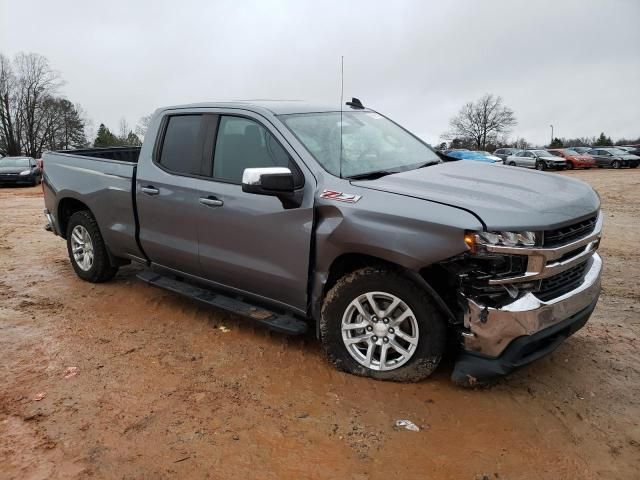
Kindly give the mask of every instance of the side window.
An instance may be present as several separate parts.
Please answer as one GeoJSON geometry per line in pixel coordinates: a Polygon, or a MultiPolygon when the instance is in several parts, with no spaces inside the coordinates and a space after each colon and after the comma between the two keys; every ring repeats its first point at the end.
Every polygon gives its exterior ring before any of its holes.
{"type": "Polygon", "coordinates": [[[159,157],[156,161],[164,168],[178,174],[187,175],[210,175],[211,171],[210,166],[211,161],[210,155],[204,155],[206,135],[212,131],[211,124],[216,118],[215,116],[196,114],[194,115],[177,115],[169,117],[165,130],[163,141],[159,157]],[[207,159],[209,167],[207,172],[207,159]]]}
{"type": "Polygon", "coordinates": [[[303,184],[303,179],[302,175],[286,151],[267,129],[255,121],[241,117],[223,116],[220,121],[215,148],[213,171],[214,179],[240,184],[245,168],[274,167],[289,167],[294,175],[294,183],[297,188],[303,184]]]}

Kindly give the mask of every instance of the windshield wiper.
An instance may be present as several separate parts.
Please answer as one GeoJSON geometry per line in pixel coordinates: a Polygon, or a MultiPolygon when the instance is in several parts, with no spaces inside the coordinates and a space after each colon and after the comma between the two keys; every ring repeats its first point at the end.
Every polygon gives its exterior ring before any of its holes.
{"type": "Polygon", "coordinates": [[[399,171],[379,170],[380,171],[375,171],[359,174],[353,175],[345,178],[352,180],[371,180],[380,178],[392,174],[399,173],[399,171]]]}

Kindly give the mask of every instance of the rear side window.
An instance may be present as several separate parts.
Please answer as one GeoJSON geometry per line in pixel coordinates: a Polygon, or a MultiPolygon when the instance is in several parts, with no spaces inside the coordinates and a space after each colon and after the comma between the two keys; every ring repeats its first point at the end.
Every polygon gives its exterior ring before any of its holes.
{"type": "Polygon", "coordinates": [[[217,117],[209,115],[176,115],[168,118],[158,163],[166,169],[178,174],[187,175],[211,175],[211,148],[208,154],[205,150],[205,145],[214,132],[217,117]]]}
{"type": "Polygon", "coordinates": [[[225,116],[221,117],[216,141],[213,170],[214,179],[237,184],[241,184],[244,168],[275,167],[289,167],[294,175],[294,183],[296,187],[302,186],[303,182],[302,175],[287,152],[267,129],[255,121],[242,117],[225,116]]]}

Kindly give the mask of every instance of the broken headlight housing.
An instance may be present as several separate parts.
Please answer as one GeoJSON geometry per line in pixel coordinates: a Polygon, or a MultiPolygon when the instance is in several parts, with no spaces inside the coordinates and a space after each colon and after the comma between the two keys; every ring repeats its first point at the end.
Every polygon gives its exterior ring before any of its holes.
{"type": "Polygon", "coordinates": [[[532,247],[541,243],[541,236],[536,232],[530,231],[514,232],[510,231],[488,232],[482,231],[480,232],[467,232],[464,238],[465,242],[473,253],[478,251],[478,247],[487,246],[525,247],[532,247]]]}

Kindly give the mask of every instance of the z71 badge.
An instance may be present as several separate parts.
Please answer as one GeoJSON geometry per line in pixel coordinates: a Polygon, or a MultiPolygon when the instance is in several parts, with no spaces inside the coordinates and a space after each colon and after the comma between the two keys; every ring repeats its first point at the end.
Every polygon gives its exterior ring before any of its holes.
{"type": "Polygon", "coordinates": [[[339,201],[349,203],[355,203],[359,201],[362,197],[361,195],[355,195],[326,189],[321,193],[321,198],[326,199],[339,201]]]}

